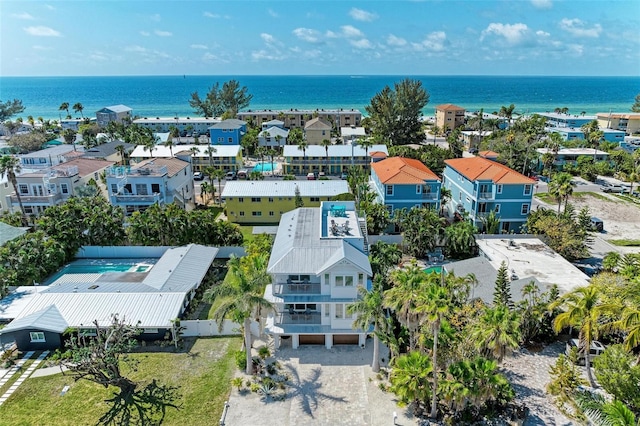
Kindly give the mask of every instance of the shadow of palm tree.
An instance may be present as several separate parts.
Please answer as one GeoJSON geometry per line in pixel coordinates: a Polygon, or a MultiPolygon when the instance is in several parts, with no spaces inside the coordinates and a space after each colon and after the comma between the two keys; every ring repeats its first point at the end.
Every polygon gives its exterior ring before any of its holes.
{"type": "Polygon", "coordinates": [[[343,397],[338,397],[324,393],[320,391],[322,384],[319,380],[322,373],[320,368],[313,369],[310,377],[305,379],[301,379],[297,371],[292,367],[287,365],[286,367],[293,378],[288,385],[293,390],[288,394],[292,398],[298,398],[300,407],[302,411],[312,418],[314,418],[313,412],[317,409],[318,405],[321,401],[327,401],[340,402],[344,403],[349,402],[343,397]]]}

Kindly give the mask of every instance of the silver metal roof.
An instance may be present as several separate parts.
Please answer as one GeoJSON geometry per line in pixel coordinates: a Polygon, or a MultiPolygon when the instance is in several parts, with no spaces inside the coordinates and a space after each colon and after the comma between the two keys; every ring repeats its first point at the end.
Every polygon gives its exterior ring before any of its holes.
{"type": "MultiPolygon", "coordinates": [[[[366,153],[365,149],[358,145],[332,145],[328,147],[328,153],[328,157],[351,157],[353,151],[353,156],[358,157],[364,157],[366,153]]],[[[308,145],[305,153],[306,157],[316,157],[325,158],[327,154],[324,147],[320,145],[308,145]]],[[[297,145],[285,145],[283,153],[284,157],[303,157],[303,151],[299,149],[297,145]]],[[[388,151],[386,145],[380,144],[371,146],[368,150],[369,155],[370,154],[375,151],[381,151],[388,155],[388,151]]]]}
{"type": "Polygon", "coordinates": [[[20,329],[36,328],[40,330],[60,333],[64,332],[69,325],[61,314],[58,308],[54,305],[48,305],[42,309],[35,311],[31,311],[26,315],[13,321],[2,330],[2,333],[13,331],[20,329]]]}
{"type": "Polygon", "coordinates": [[[295,188],[299,187],[300,195],[305,197],[310,196],[327,197],[350,192],[349,191],[348,183],[343,180],[317,180],[309,181],[305,180],[293,181],[263,181],[227,181],[222,192],[222,197],[295,197],[295,188]]]}
{"type": "Polygon", "coordinates": [[[218,249],[213,247],[191,244],[190,245],[168,249],[165,253],[152,268],[142,283],[163,292],[187,292],[199,285],[216,256],[218,249]]]}

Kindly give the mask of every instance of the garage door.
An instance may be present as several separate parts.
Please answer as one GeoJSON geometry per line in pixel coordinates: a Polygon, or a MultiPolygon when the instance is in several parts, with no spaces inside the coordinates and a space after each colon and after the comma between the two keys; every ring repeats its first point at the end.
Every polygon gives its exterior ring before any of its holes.
{"type": "Polygon", "coordinates": [[[357,345],[359,340],[358,339],[358,335],[334,335],[333,338],[333,344],[336,345],[357,345]]]}
{"type": "Polygon", "coordinates": [[[300,335],[299,338],[299,344],[302,345],[324,345],[325,343],[325,336],[323,335],[300,335]]]}

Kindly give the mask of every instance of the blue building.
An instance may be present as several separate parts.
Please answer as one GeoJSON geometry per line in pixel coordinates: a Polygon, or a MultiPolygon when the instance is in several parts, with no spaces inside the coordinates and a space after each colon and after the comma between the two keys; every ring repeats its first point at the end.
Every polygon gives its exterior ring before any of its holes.
{"type": "MultiPolygon", "coordinates": [[[[564,140],[584,140],[584,133],[581,128],[569,127],[547,127],[546,130],[549,133],[559,133],[564,140]]],[[[602,140],[609,142],[615,142],[619,143],[624,142],[625,132],[617,130],[607,129],[600,129],[603,133],[602,140]]]]}
{"type": "Polygon", "coordinates": [[[209,127],[210,145],[240,145],[242,138],[247,132],[246,122],[235,119],[228,119],[209,127]]]}
{"type": "Polygon", "coordinates": [[[377,194],[378,202],[385,205],[391,214],[395,210],[404,208],[409,209],[413,207],[426,207],[440,209],[440,189],[441,185],[440,178],[421,162],[418,160],[400,157],[392,157],[371,164],[371,182],[377,194]]]}
{"type": "Polygon", "coordinates": [[[446,165],[443,177],[443,187],[451,191],[451,198],[446,210],[450,218],[455,218],[459,220],[471,220],[480,231],[484,230],[483,218],[493,210],[500,219],[500,231],[505,232],[519,232],[522,225],[526,222],[531,206],[535,181],[499,163],[479,157],[445,160],[446,165]]]}
{"type": "Polygon", "coordinates": [[[589,116],[565,114],[552,112],[547,112],[543,113],[535,113],[538,115],[545,118],[548,125],[552,127],[568,127],[579,128],[584,125],[596,120],[596,116],[589,116]]]}

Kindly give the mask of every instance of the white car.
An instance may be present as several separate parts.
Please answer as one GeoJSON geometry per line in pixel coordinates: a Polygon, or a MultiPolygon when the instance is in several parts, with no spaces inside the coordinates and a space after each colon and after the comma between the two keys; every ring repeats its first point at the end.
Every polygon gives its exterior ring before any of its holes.
{"type": "MultiPolygon", "coordinates": [[[[578,348],[578,364],[583,365],[585,364],[585,357],[583,348],[581,347],[579,339],[570,339],[566,345],[566,349],[565,354],[569,357],[574,347],[575,348],[578,348]]],[[[592,363],[594,359],[603,353],[606,349],[604,345],[598,341],[591,341],[591,348],[589,353],[590,357],[590,363],[592,363]]]]}
{"type": "Polygon", "coordinates": [[[193,175],[193,179],[197,181],[202,181],[204,178],[204,176],[202,172],[194,172],[193,175]]]}

